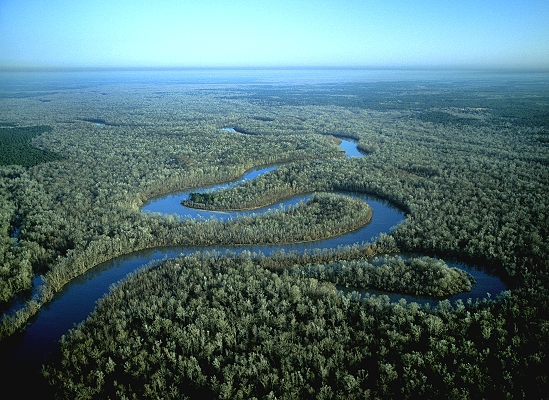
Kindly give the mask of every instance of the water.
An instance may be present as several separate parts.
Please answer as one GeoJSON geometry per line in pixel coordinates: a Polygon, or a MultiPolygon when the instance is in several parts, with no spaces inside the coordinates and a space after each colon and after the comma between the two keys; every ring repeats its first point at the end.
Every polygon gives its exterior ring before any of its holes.
{"type": "MultiPolygon", "coordinates": [[[[150,200],[142,207],[142,211],[149,213],[158,213],[171,215],[176,214],[184,218],[192,218],[197,219],[202,218],[206,219],[214,217],[220,220],[225,220],[240,215],[250,215],[264,212],[274,206],[267,206],[255,210],[235,212],[213,211],[195,209],[182,206],[181,202],[188,199],[191,192],[195,192],[202,193],[229,188],[274,170],[277,166],[270,166],[249,170],[241,177],[231,182],[216,185],[212,185],[178,192],[163,196],[160,196],[150,200]]],[[[300,200],[295,197],[284,200],[276,205],[276,209],[281,205],[285,206],[298,203],[300,200]]],[[[301,196],[301,198],[307,198],[307,196],[301,196]]]]}
{"type": "MultiPolygon", "coordinates": [[[[246,216],[263,213],[271,209],[277,209],[291,205],[295,205],[301,201],[306,201],[312,196],[308,195],[294,196],[277,203],[276,205],[270,205],[252,210],[241,211],[237,212],[213,211],[195,209],[182,206],[181,202],[188,199],[191,192],[204,193],[229,188],[274,170],[277,166],[267,166],[269,167],[258,168],[247,171],[243,176],[236,180],[224,184],[207,186],[200,188],[182,191],[163,196],[156,197],[147,202],[141,209],[145,212],[172,215],[176,214],[185,218],[202,218],[206,219],[214,217],[220,220],[225,220],[239,216],[246,216]]],[[[350,140],[342,140],[339,146],[346,154],[346,158],[357,157],[362,157],[363,155],[357,148],[357,142],[350,140]]],[[[371,197],[362,197],[366,202],[379,200],[371,197]]],[[[234,128],[221,128],[224,130],[232,132],[234,128]]]]}
{"type": "Polygon", "coordinates": [[[358,149],[356,143],[356,142],[349,140],[342,139],[342,143],[338,146],[344,150],[346,154],[346,158],[358,157],[362,157],[363,155],[358,149]]]}
{"type": "MultiPolygon", "coordinates": [[[[472,286],[471,291],[456,294],[447,298],[452,304],[459,300],[465,303],[470,300],[489,298],[494,298],[501,293],[507,290],[506,286],[499,278],[492,274],[488,273],[479,265],[467,264],[456,259],[445,259],[446,264],[450,267],[456,268],[467,271],[476,281],[472,286]]],[[[424,296],[419,296],[388,292],[379,290],[348,287],[339,286],[338,289],[345,293],[356,291],[363,296],[370,295],[380,295],[387,296],[391,302],[399,302],[402,298],[408,303],[413,302],[434,307],[438,306],[440,299],[424,296]]],[[[415,254],[413,257],[422,256],[415,254]]]]}
{"type": "Polygon", "coordinates": [[[221,130],[228,132],[234,133],[238,133],[239,132],[234,129],[235,128],[229,127],[224,127],[226,128],[221,128],[221,130]]]}
{"type": "MultiPolygon", "coordinates": [[[[67,284],[50,302],[42,307],[23,333],[14,335],[1,343],[0,349],[4,366],[9,366],[14,376],[26,375],[30,371],[38,371],[56,349],[58,341],[62,335],[86,318],[94,310],[97,300],[109,292],[109,287],[137,269],[150,263],[202,250],[210,250],[240,252],[244,251],[261,252],[268,255],[282,248],[286,251],[311,251],[317,248],[334,248],[344,245],[368,241],[383,232],[387,233],[405,218],[404,212],[386,202],[364,194],[352,193],[343,193],[366,200],[374,210],[372,222],[361,229],[339,237],[306,243],[282,245],[224,246],[196,247],[174,247],[145,250],[118,257],[101,264],[67,284]]],[[[209,218],[213,216],[219,219],[233,218],[237,215],[259,213],[271,208],[279,208],[280,204],[247,212],[215,212],[191,209],[180,205],[181,199],[188,197],[189,190],[180,193],[156,198],[142,208],[143,212],[176,213],[185,218],[209,218]]],[[[240,178],[232,182],[192,190],[197,191],[217,190],[235,185],[247,179],[252,179],[262,174],[270,172],[276,166],[270,166],[249,171],[240,178]]],[[[310,195],[292,197],[282,202],[284,206],[306,200],[310,195]]]]}
{"type": "MultiPolygon", "coordinates": [[[[353,82],[399,82],[403,81],[458,82],[474,80],[480,82],[499,79],[503,76],[486,72],[480,75],[462,71],[364,70],[184,70],[162,71],[34,71],[30,72],[4,71],[0,75],[0,97],[24,97],[108,85],[132,84],[149,85],[165,85],[274,84],[307,84],[353,82]]],[[[14,335],[0,343],[3,370],[2,382],[12,385],[24,379],[26,384],[18,387],[18,394],[22,397],[25,389],[36,395],[36,373],[56,348],[59,338],[70,329],[85,319],[94,308],[97,300],[107,293],[110,285],[118,281],[131,272],[152,261],[205,249],[244,251],[261,251],[268,255],[282,247],[272,246],[260,246],[197,248],[166,248],[147,250],[116,258],[100,265],[70,283],[36,314],[24,332],[14,335]]],[[[285,250],[303,251],[369,241],[382,232],[388,232],[404,219],[404,214],[386,202],[363,195],[353,194],[360,196],[372,206],[374,213],[372,222],[362,229],[340,237],[322,241],[282,246],[285,250]]],[[[179,204],[186,192],[154,200],[143,208],[145,212],[177,213],[195,218],[215,216],[222,219],[234,217],[228,213],[210,213],[200,210],[185,209],[179,204]]],[[[472,292],[463,294],[463,298],[484,298],[489,291],[493,297],[506,288],[499,279],[486,273],[481,269],[460,264],[478,280],[472,292]]],[[[347,153],[347,157],[362,156],[351,141],[343,140],[342,147],[347,153]]],[[[539,79],[547,82],[547,74],[512,76],[507,74],[505,79],[539,79]]],[[[241,179],[252,179],[262,173],[268,173],[273,167],[251,171],[241,179]]],[[[294,204],[304,197],[287,200],[284,204],[294,204]]],[[[405,298],[414,299],[396,294],[393,299],[405,298]]],[[[263,212],[254,209],[252,213],[263,212]]]]}
{"type": "MultiPolygon", "coordinates": [[[[338,237],[313,242],[281,245],[225,246],[195,247],[173,247],[144,250],[121,256],[99,265],[66,285],[62,292],[56,294],[53,300],[41,308],[25,331],[11,338],[3,344],[2,352],[4,360],[12,360],[7,363],[23,369],[33,368],[37,370],[55,350],[60,337],[70,329],[83,320],[93,311],[97,300],[108,293],[110,285],[122,279],[129,273],[150,263],[202,250],[230,251],[239,253],[243,251],[258,252],[268,255],[279,250],[305,252],[320,248],[332,248],[370,241],[381,233],[388,233],[406,218],[404,213],[386,201],[360,193],[339,193],[359,198],[367,202],[373,209],[372,222],[360,229],[338,237]]],[[[232,218],[241,213],[237,212],[207,212],[184,207],[179,203],[189,192],[182,192],[176,195],[169,195],[155,199],[142,208],[144,212],[177,213],[182,216],[200,217],[208,218],[212,216],[223,219],[232,218]]],[[[497,277],[489,275],[481,269],[460,263],[455,265],[470,272],[477,280],[477,285],[473,285],[473,291],[452,297],[451,300],[484,297],[489,290],[494,296],[506,288],[497,277]]],[[[217,190],[271,171],[273,166],[250,171],[235,182],[208,187],[200,190],[217,190]]],[[[402,297],[422,303],[431,302],[437,303],[434,299],[405,296],[393,294],[395,301],[402,297]]],[[[308,196],[297,196],[282,203],[292,204],[308,196]]],[[[265,211],[258,209],[251,212],[258,213],[265,211]]],[[[272,208],[279,208],[278,204],[272,208]]]]}

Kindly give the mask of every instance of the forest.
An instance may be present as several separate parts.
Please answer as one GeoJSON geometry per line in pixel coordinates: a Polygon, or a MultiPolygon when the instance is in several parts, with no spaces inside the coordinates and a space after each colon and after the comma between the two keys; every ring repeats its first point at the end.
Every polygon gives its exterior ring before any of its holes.
{"type": "Polygon", "coordinates": [[[202,85],[114,82],[81,85],[0,96],[0,136],[3,156],[0,168],[0,337],[3,342],[24,333],[26,325],[74,279],[103,262],[141,249],[178,245],[191,246],[305,242],[340,235],[369,223],[375,211],[362,201],[332,192],[367,193],[388,201],[406,213],[406,219],[389,233],[349,247],[305,253],[237,254],[204,251],[149,265],[117,283],[98,303],[94,313],[60,338],[58,350],[46,361],[42,371],[27,371],[56,398],[453,398],[546,398],[548,393],[549,279],[549,80],[547,76],[491,78],[484,79],[312,84],[234,84],[202,85]],[[245,210],[272,204],[293,195],[313,193],[311,200],[261,215],[222,220],[199,220],[141,212],[142,205],[156,196],[232,180],[251,168],[277,164],[277,169],[217,192],[196,192],[184,203],[193,207],[220,210],[245,210]],[[464,302],[443,300],[454,293],[468,291],[475,282],[465,271],[448,267],[443,260],[453,257],[478,264],[502,278],[509,290],[464,302]],[[425,295],[441,300],[436,308],[407,301],[392,302],[383,295],[358,293],[370,289],[425,295]],[[346,159],[338,147],[338,138],[352,138],[365,156],[346,159]],[[425,254],[405,258],[400,254],[425,254]]]}
{"type": "Polygon", "coordinates": [[[50,130],[52,127],[44,126],[38,126],[24,127],[10,126],[10,124],[0,124],[0,165],[11,165],[13,164],[25,166],[30,166],[62,158],[59,154],[35,147],[31,143],[32,138],[50,130]]]}

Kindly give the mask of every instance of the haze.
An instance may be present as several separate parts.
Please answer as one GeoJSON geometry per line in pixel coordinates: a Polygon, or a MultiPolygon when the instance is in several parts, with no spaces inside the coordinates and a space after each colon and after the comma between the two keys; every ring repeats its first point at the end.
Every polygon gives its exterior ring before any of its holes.
{"type": "Polygon", "coordinates": [[[549,2],[545,0],[499,1],[386,1],[350,0],[328,1],[269,0],[257,1],[165,0],[156,2],[137,0],[50,0],[2,0],[0,4],[0,68],[161,68],[340,67],[421,67],[549,69],[549,2]]]}

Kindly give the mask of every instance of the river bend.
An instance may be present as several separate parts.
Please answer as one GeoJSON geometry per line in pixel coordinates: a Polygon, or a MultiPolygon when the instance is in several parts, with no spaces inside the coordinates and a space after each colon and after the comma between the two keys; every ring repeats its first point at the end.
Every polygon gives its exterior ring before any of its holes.
{"type": "MultiPolygon", "coordinates": [[[[210,250],[239,252],[244,251],[261,252],[267,255],[281,249],[288,251],[312,251],[317,248],[335,248],[342,245],[349,245],[370,241],[381,233],[389,233],[395,226],[404,221],[405,216],[402,211],[383,200],[363,194],[355,193],[345,193],[359,198],[367,202],[373,208],[373,217],[371,222],[363,228],[338,237],[306,243],[277,245],[186,247],[167,247],[144,250],[121,256],[101,264],[67,284],[49,303],[45,304],[31,320],[26,330],[7,339],[2,344],[2,366],[9,367],[14,371],[38,371],[42,365],[55,350],[60,337],[83,320],[95,309],[96,301],[109,292],[109,287],[133,271],[152,262],[200,251],[210,250]]],[[[190,218],[207,218],[214,216],[219,219],[231,218],[238,214],[258,214],[272,208],[278,209],[281,204],[285,206],[305,200],[310,196],[296,196],[271,206],[244,212],[215,212],[186,208],[180,204],[190,190],[153,199],[142,208],[143,212],[171,214],[175,213],[190,218]]],[[[454,261],[446,260],[449,266],[455,266],[469,272],[477,281],[471,292],[464,293],[453,296],[449,300],[483,298],[489,293],[496,295],[507,288],[499,278],[486,272],[481,268],[454,261]]],[[[247,172],[242,178],[230,183],[202,188],[201,191],[214,190],[237,184],[243,180],[252,179],[275,168],[269,167],[247,172]]],[[[438,304],[435,299],[389,294],[391,300],[396,301],[401,298],[422,303],[438,304]]],[[[344,140],[340,146],[348,156],[360,156],[355,142],[344,140]]]]}

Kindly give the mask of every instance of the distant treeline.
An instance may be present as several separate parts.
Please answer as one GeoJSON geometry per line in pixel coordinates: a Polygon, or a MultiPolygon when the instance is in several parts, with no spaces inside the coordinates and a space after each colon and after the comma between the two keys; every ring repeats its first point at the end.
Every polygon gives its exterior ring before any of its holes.
{"type": "MultiPolygon", "coordinates": [[[[112,95],[104,96],[96,88],[64,91],[44,108],[13,98],[0,98],[3,120],[18,126],[49,124],[54,129],[33,139],[34,143],[69,158],[64,162],[54,162],[27,168],[17,165],[0,166],[0,290],[4,306],[13,298],[23,297],[37,275],[43,275],[45,284],[19,311],[1,318],[0,337],[15,333],[68,282],[101,262],[132,251],[154,246],[290,242],[337,234],[370,217],[368,208],[343,197],[321,196],[292,210],[233,221],[183,221],[176,217],[141,213],[140,206],[154,196],[234,179],[250,168],[285,162],[289,164],[206,199],[216,207],[253,208],[296,193],[347,191],[377,195],[406,211],[406,221],[370,243],[301,255],[272,254],[259,259],[192,256],[172,261],[129,279],[102,302],[89,320],[64,337],[59,361],[46,368],[60,397],[99,398],[220,397],[343,398],[546,398],[549,391],[549,217],[549,147],[544,143],[548,130],[549,93],[546,84],[513,82],[497,85],[475,81],[462,84],[425,82],[336,85],[196,87],[192,85],[168,85],[163,96],[154,96],[150,87],[112,84],[112,95]],[[407,292],[453,292],[463,278],[432,261],[406,265],[395,259],[377,271],[370,267],[372,257],[400,251],[464,257],[488,266],[509,283],[510,292],[478,302],[443,303],[436,310],[377,297],[341,296],[333,284],[404,287],[407,292]],[[367,156],[359,158],[344,158],[333,136],[354,138],[367,156]],[[222,127],[234,127],[253,134],[224,131],[222,127]],[[293,274],[295,264],[311,275],[293,274]],[[99,124],[82,121],[91,116],[99,124]]],[[[7,379],[5,389],[21,387],[7,379]]]]}

